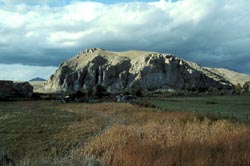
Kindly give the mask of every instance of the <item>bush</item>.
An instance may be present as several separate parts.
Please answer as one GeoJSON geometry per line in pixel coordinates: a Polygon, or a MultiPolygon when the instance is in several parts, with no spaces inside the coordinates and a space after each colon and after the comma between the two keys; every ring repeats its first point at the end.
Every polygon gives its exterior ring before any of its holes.
{"type": "Polygon", "coordinates": [[[250,82],[246,82],[243,86],[243,88],[245,92],[249,92],[250,90],[250,82]]]}
{"type": "Polygon", "coordinates": [[[241,93],[242,87],[240,83],[237,83],[235,88],[237,92],[237,94],[240,94],[241,93]]]}
{"type": "Polygon", "coordinates": [[[93,93],[93,95],[97,97],[102,98],[106,92],[106,88],[103,86],[98,84],[98,85],[95,86],[93,93]]]}
{"type": "Polygon", "coordinates": [[[142,89],[139,87],[137,87],[132,90],[132,94],[138,97],[142,97],[143,96],[142,89]]]}
{"type": "Polygon", "coordinates": [[[206,104],[217,104],[217,102],[215,101],[207,101],[206,104]]]}
{"type": "Polygon", "coordinates": [[[137,89],[135,92],[135,95],[138,97],[142,97],[143,95],[141,89],[137,89]]]}
{"type": "Polygon", "coordinates": [[[86,92],[88,97],[92,97],[93,95],[93,89],[89,87],[90,88],[87,88],[86,92]]]}
{"type": "Polygon", "coordinates": [[[78,90],[75,95],[76,99],[77,98],[85,97],[85,93],[81,92],[83,91],[78,90]]]}
{"type": "Polygon", "coordinates": [[[134,103],[136,105],[140,107],[152,108],[156,108],[156,106],[150,102],[146,101],[138,101],[134,103]]]}

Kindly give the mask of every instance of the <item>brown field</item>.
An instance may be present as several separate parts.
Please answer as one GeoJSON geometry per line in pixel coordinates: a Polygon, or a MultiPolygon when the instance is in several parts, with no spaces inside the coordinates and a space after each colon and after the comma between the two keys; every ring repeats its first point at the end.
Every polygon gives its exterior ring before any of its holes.
{"type": "Polygon", "coordinates": [[[0,152],[7,154],[16,164],[21,166],[36,165],[58,165],[115,166],[206,166],[246,166],[250,165],[250,124],[233,122],[221,119],[217,120],[207,118],[194,113],[182,112],[166,112],[153,108],[146,108],[124,103],[110,103],[88,104],[75,103],[63,104],[53,101],[41,101],[35,102],[28,101],[24,102],[0,103],[0,152]]]}

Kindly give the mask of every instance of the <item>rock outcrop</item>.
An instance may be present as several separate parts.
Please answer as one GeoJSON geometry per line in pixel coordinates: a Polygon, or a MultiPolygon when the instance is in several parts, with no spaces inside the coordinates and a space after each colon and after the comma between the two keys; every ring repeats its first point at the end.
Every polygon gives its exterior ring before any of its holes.
{"type": "Polygon", "coordinates": [[[119,52],[113,52],[101,49],[93,48],[81,52],[76,56],[61,64],[54,74],[44,84],[43,90],[48,92],[67,91],[73,91],[82,90],[94,87],[95,85],[99,84],[107,88],[108,91],[114,91],[123,89],[130,90],[139,87],[144,90],[147,91],[158,89],[192,89],[190,88],[205,89],[212,87],[223,89],[228,89],[232,88],[232,84],[222,76],[215,73],[192,62],[186,61],[170,54],[165,54],[154,52],[133,51],[119,52]]]}
{"type": "Polygon", "coordinates": [[[27,82],[22,82],[18,83],[11,81],[0,81],[0,98],[28,98],[32,96],[33,92],[33,87],[27,82]]]}
{"type": "Polygon", "coordinates": [[[230,82],[235,85],[238,85],[236,84],[240,83],[242,87],[246,82],[250,82],[250,76],[246,74],[240,73],[235,72],[227,69],[221,68],[205,68],[207,69],[211,72],[216,73],[216,74],[221,76],[222,77],[226,80],[230,82]]]}

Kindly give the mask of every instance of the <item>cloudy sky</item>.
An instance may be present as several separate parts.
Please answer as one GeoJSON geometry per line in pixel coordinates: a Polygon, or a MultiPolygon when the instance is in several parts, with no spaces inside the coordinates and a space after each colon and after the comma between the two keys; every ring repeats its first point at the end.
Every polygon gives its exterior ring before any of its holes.
{"type": "Polygon", "coordinates": [[[92,47],[98,47],[113,51],[132,50],[130,49],[153,51],[172,53],[182,58],[194,61],[202,65],[212,67],[222,67],[249,74],[250,70],[250,0],[244,0],[162,0],[158,1],[142,0],[128,0],[124,1],[118,0],[104,0],[94,1],[72,0],[0,0],[0,79],[27,80],[37,76],[42,77],[47,79],[54,71],[59,64],[78,53],[81,50],[92,47]]]}

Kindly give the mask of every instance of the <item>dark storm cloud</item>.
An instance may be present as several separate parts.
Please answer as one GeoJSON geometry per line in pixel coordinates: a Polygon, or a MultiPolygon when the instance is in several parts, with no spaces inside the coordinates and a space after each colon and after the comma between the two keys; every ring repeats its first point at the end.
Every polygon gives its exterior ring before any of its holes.
{"type": "MultiPolygon", "coordinates": [[[[194,61],[202,65],[212,67],[223,67],[246,73],[250,73],[250,52],[249,48],[250,38],[250,11],[249,9],[250,1],[242,0],[223,0],[219,1],[203,0],[183,0],[175,2],[168,1],[148,2],[133,2],[127,3],[105,4],[94,2],[85,2],[73,1],[61,6],[50,6],[45,3],[41,5],[29,5],[21,3],[15,5],[6,2],[0,6],[0,28],[0,63],[10,64],[15,63],[30,65],[50,66],[51,65],[56,66],[65,60],[74,55],[79,51],[91,47],[100,47],[110,50],[119,51],[132,49],[173,53],[182,58],[194,61]]],[[[15,2],[15,0],[10,0],[10,2],[15,2]]]]}

